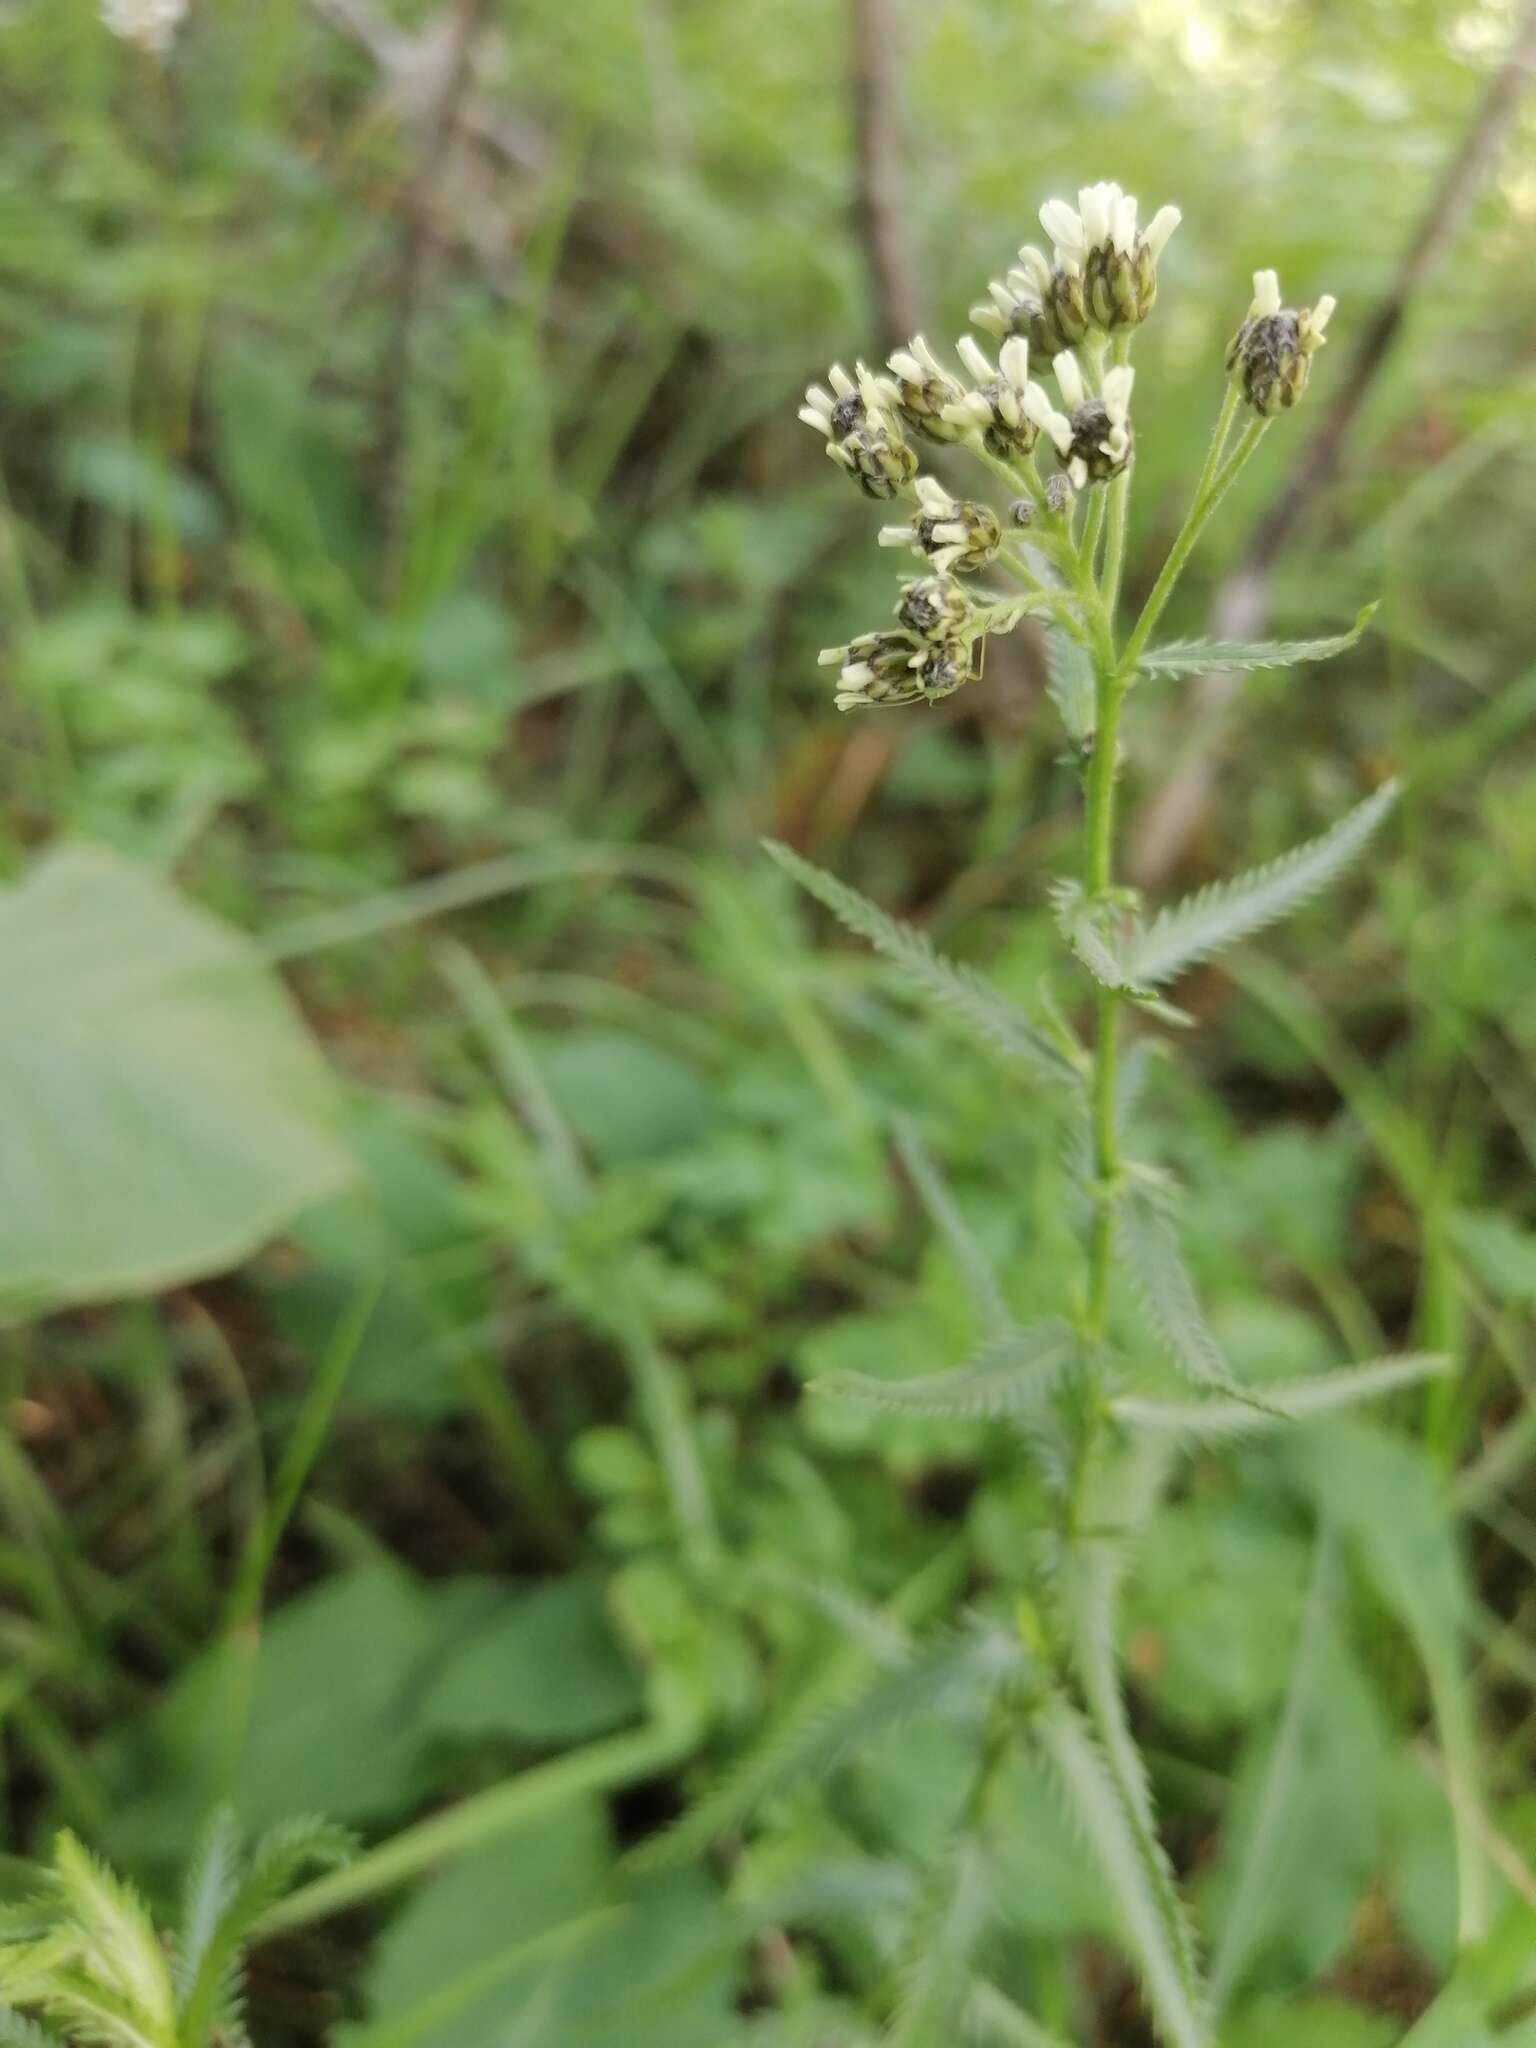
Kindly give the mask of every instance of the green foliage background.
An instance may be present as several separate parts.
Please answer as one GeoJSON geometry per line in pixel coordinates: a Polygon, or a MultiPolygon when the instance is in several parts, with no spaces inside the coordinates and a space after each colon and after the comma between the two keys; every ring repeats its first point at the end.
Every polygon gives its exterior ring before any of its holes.
{"type": "MultiPolygon", "coordinates": [[[[815,650],[884,615],[892,562],[793,410],[829,358],[877,352],[878,319],[855,229],[844,10],[826,0],[494,0],[472,87],[503,147],[424,146],[421,105],[310,0],[200,0],[165,68],[108,37],[88,0],[16,0],[0,14],[0,860],[0,1260],[8,1434],[0,1443],[1,1702],[11,1885],[65,1823],[162,1903],[221,1798],[253,1829],[307,1809],[359,1828],[374,1848],[277,1914],[252,1979],[258,2039],[690,2048],[868,2041],[913,1992],[899,1965],[945,1860],[981,1735],[962,1714],[902,1719],[813,1786],[759,1746],[881,1665],[898,1629],[1006,1607],[1022,1590],[1036,1505],[997,1426],[826,1403],[807,1381],[937,1373],[988,1334],[976,1247],[1021,1320],[1070,1306],[1076,1225],[1030,1084],[987,1063],[796,895],[756,842],[783,837],[1024,997],[1057,957],[1047,889],[1072,861],[1079,797],[1031,643],[939,714],[835,721],[815,650]],[[707,1818],[666,1869],[648,1846],[693,1801],[707,1818]]],[[[1232,1978],[1231,2048],[1397,2041],[1454,1968],[1457,1884],[1444,1779],[1456,1729],[1471,1748],[1499,1920],[1516,1959],[1536,1949],[1531,1801],[1536,1059],[1536,455],[1536,148],[1529,110],[1374,389],[1336,484],[1279,567],[1273,631],[1330,631],[1379,596],[1373,631],[1331,667],[1247,676],[1213,807],[1179,877],[1190,889],[1319,832],[1390,773],[1405,796],[1359,872],[1280,936],[1178,985],[1197,1032],[1150,1031],[1143,1112],[1182,1179],[1209,1318],[1241,1378],[1279,1381],[1399,1349],[1448,1352],[1455,1372],[1344,1429],[1195,1458],[1130,1565],[1122,1650],[1176,1859],[1232,1978]]],[[[1137,498],[1127,584],[1147,589],[1197,466],[1253,268],[1342,301],[1303,416],[1271,432],[1166,624],[1186,636],[1317,421],[1514,27],[1506,4],[959,0],[902,13],[903,228],[935,341],[951,336],[1050,195],[1102,175],[1185,212],[1138,355],[1137,498]]],[[[1144,2039],[1104,1891],[1033,1767],[1014,1766],[993,1882],[1009,1905],[984,1961],[998,1994],[1076,2042],[1144,2039]]],[[[1132,704],[1129,805],[1164,778],[1189,727],[1188,685],[1173,677],[1132,704]]],[[[451,18],[402,0],[379,20],[427,36],[451,18]]]]}

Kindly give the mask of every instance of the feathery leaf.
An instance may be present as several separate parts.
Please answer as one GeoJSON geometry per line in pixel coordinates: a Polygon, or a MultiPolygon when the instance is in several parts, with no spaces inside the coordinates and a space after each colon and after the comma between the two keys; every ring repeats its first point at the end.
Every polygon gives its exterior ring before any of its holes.
{"type": "Polygon", "coordinates": [[[1198,1387],[1218,1390],[1238,1398],[1248,1398],[1236,1381],[1206,1318],[1181,1251],[1171,1219],[1161,1205],[1138,1193],[1123,1202],[1118,1221],[1118,1241],[1125,1251],[1132,1278],[1165,1351],[1181,1373],[1198,1387]]]}
{"type": "Polygon", "coordinates": [[[9,2006],[0,2004],[0,2048],[56,2048],[56,2039],[40,2025],[9,2006]]]}
{"type": "Polygon", "coordinates": [[[1096,1741],[1078,1711],[1057,1694],[1042,1707],[1034,1722],[1042,1749],[1061,1788],[1066,1805],[1101,1867],[1129,1946],[1139,1964],[1151,2005],[1170,2048],[1209,2048],[1210,2036],[1203,2010],[1203,1995],[1199,1982],[1191,1980],[1179,1956],[1178,1931],[1168,1923],[1131,1820],[1096,1741]]]}
{"type": "Polygon", "coordinates": [[[993,1916],[993,1887],[986,1857],[976,1840],[961,1840],[940,1860],[928,1880],[909,1929],[907,1951],[900,1968],[902,1986],[898,2005],[886,2034],[887,2048],[932,2048],[957,2037],[969,2001],[973,1959],[993,1916]]]}
{"type": "Polygon", "coordinates": [[[1137,984],[1152,986],[1167,982],[1199,960],[1262,929],[1299,907],[1327,884],[1359,853],[1395,801],[1397,784],[1388,782],[1357,806],[1327,832],[1265,866],[1206,889],[1163,912],[1132,941],[1121,964],[1122,972],[1137,984]]]}
{"type": "Polygon", "coordinates": [[[938,953],[926,935],[895,919],[837,877],[807,861],[779,841],[764,840],[764,849],[789,876],[833,913],[840,922],[900,968],[909,987],[961,1019],[988,1048],[1032,1070],[1040,1078],[1077,1085],[1078,1077],[1056,1046],[1040,1031],[1025,1013],[995,990],[979,973],[938,953]]]}
{"type": "Polygon", "coordinates": [[[1360,640],[1379,606],[1374,602],[1361,609],[1352,627],[1340,634],[1306,639],[1251,642],[1192,639],[1143,652],[1137,663],[1138,672],[1147,675],[1177,675],[1215,671],[1247,671],[1277,668],[1327,660],[1349,649],[1360,640]]]}
{"type": "Polygon", "coordinates": [[[174,2003],[169,1968],[152,1919],[135,1890],[91,1854],[67,1829],[55,1839],[54,1869],[68,1916],[78,1930],[92,1977],[130,2013],[138,2015],[152,2034],[171,2035],[174,2021],[174,2003]]]}
{"type": "Polygon", "coordinates": [[[648,1869],[687,1860],[742,1823],[766,1799],[829,1775],[879,1736],[924,1715],[944,1711],[994,1690],[1022,1668],[1022,1646],[999,1630],[973,1625],[915,1648],[909,1656],[840,1699],[829,1699],[826,1689],[813,1680],[767,1732],[706,1796],[665,1834],[632,1857],[633,1866],[648,1869]]]}
{"type": "Polygon", "coordinates": [[[241,1842],[238,1824],[232,1808],[222,1807],[214,1814],[188,1867],[181,1920],[177,1939],[173,1975],[178,2005],[184,2007],[221,1919],[234,1898],[239,1883],[241,1842]]]}
{"type": "Polygon", "coordinates": [[[1017,1417],[1031,1414],[1056,1384],[1074,1352],[1077,1338],[1068,1323],[1052,1318],[1008,1333],[986,1344],[968,1363],[947,1371],[893,1380],[856,1372],[842,1372],[811,1383],[813,1390],[830,1397],[854,1400],[902,1414],[927,1417],[965,1419],[1017,1417]]]}
{"type": "Polygon", "coordinates": [[[1217,1398],[1202,1402],[1166,1402],[1126,1396],[1113,1399],[1109,1406],[1118,1419],[1134,1428],[1166,1431],[1194,1440],[1240,1438],[1349,1407],[1448,1370],[1453,1361],[1443,1354],[1403,1354],[1290,1382],[1264,1384],[1262,1401],[1217,1398]]]}

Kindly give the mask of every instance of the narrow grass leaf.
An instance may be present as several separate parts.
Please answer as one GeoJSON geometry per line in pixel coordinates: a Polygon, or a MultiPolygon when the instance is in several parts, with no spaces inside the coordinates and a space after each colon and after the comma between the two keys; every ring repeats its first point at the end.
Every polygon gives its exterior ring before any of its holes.
{"type": "Polygon", "coordinates": [[[1398,784],[1389,781],[1357,806],[1327,832],[1265,866],[1206,889],[1163,912],[1129,945],[1121,970],[1136,984],[1152,986],[1167,982],[1198,961],[1253,934],[1294,911],[1332,881],[1364,847],[1395,801],[1398,784]]]}
{"type": "Polygon", "coordinates": [[[1063,1056],[1022,1010],[1002,996],[979,973],[938,953],[926,935],[895,919],[835,876],[807,861],[780,842],[764,840],[765,850],[792,879],[830,910],[839,921],[899,967],[908,988],[956,1016],[991,1050],[1032,1070],[1039,1078],[1076,1085],[1078,1077],[1063,1056]]]}
{"type": "Polygon", "coordinates": [[[1366,631],[1378,607],[1374,602],[1361,609],[1353,625],[1344,633],[1305,639],[1250,642],[1197,639],[1178,642],[1144,652],[1136,662],[1139,673],[1150,676],[1197,674],[1213,671],[1253,671],[1312,663],[1330,659],[1354,646],[1366,631]]]}

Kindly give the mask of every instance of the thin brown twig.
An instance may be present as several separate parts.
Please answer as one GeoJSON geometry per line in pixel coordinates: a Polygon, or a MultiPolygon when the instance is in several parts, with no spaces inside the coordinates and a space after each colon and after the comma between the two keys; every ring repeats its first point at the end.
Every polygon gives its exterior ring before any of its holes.
{"type": "Polygon", "coordinates": [[[880,328],[889,346],[908,339],[921,328],[920,297],[907,231],[902,185],[898,26],[892,0],[849,0],[849,83],[855,147],[855,213],[858,236],[868,265],[880,328]]]}
{"type": "MultiPolygon", "coordinates": [[[[1505,144],[1536,65],[1536,0],[1529,0],[1507,56],[1486,87],[1460,145],[1433,194],[1392,283],[1362,333],[1332,403],[1256,530],[1240,566],[1219,586],[1212,603],[1212,632],[1220,639],[1250,638],[1262,628],[1269,613],[1273,568],[1293,534],[1336,475],[1341,454],[1414,301],[1451,248],[1505,144]]],[[[1131,838],[1130,866],[1142,887],[1158,886],[1175,870],[1200,826],[1214,790],[1221,744],[1239,678],[1228,672],[1212,672],[1194,685],[1194,725],[1175,770],[1138,818],[1131,838]]]]}

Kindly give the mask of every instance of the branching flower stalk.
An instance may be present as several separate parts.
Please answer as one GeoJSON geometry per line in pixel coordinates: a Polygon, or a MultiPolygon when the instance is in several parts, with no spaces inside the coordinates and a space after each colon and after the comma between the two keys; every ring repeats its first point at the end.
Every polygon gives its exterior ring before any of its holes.
{"type": "MultiPolygon", "coordinates": [[[[1209,666],[1278,666],[1339,653],[1363,631],[1298,643],[1153,645],[1153,637],[1194,549],[1276,416],[1301,399],[1335,302],[1286,309],[1274,271],[1261,271],[1226,357],[1227,387],[1187,514],[1134,621],[1118,623],[1134,456],[1132,341],[1157,301],[1159,263],[1180,216],[1167,206],[1140,228],[1137,201],[1107,182],[1041,208],[1051,255],[1029,245],[971,316],[996,346],[995,358],[968,333],[949,364],[918,336],[881,369],[836,367],[808,391],[801,417],[823,437],[828,455],[871,498],[909,508],[879,539],[917,555],[924,572],[902,584],[894,621],[825,651],[840,710],[937,702],[980,675],[986,640],[1035,615],[1054,633],[1052,690],[1077,750],[1085,804],[1081,875],[1053,889],[1058,925],[1073,955],[1094,979],[1092,1043],[1083,1046],[1054,1012],[1037,1022],[833,877],[777,847],[780,864],[931,996],[1072,1104],[1080,1120],[1089,1221],[1074,1318],[1003,1330],[967,1365],[902,1384],[844,1375],[832,1391],[907,1413],[1008,1416],[1022,1431],[1056,1505],[1055,1548],[1038,1607],[1021,1614],[1021,1665],[997,1664],[1101,1863],[1161,2036],[1176,2048],[1211,2048],[1213,2011],[1123,1702],[1113,1642],[1121,1553],[1103,1541],[1106,1468],[1117,1472],[1110,1514],[1125,1535],[1150,1512],[1178,1437],[1242,1433],[1372,1395],[1437,1368],[1441,1360],[1387,1360],[1259,1398],[1236,1382],[1205,1320],[1179,1249],[1167,1174],[1127,1155],[1118,1043],[1126,1005],[1169,1014],[1158,989],[1195,960],[1270,923],[1314,894],[1364,843],[1393,799],[1389,785],[1324,835],[1272,865],[1144,921],[1115,874],[1116,805],[1124,709],[1138,683],[1209,666]],[[1123,1394],[1127,1362],[1115,1280],[1120,1264],[1136,1279],[1143,1327],[1202,1399],[1163,1405],[1123,1394]],[[1008,490],[1006,513],[924,471],[917,449],[926,441],[949,463],[969,455],[1008,490]],[[1009,594],[980,588],[983,571],[1012,581],[1009,594]],[[1056,397],[1030,372],[1048,364],[1056,397]]],[[[984,1820],[985,1790],[978,1789],[971,1822],[984,1820]]]]}

